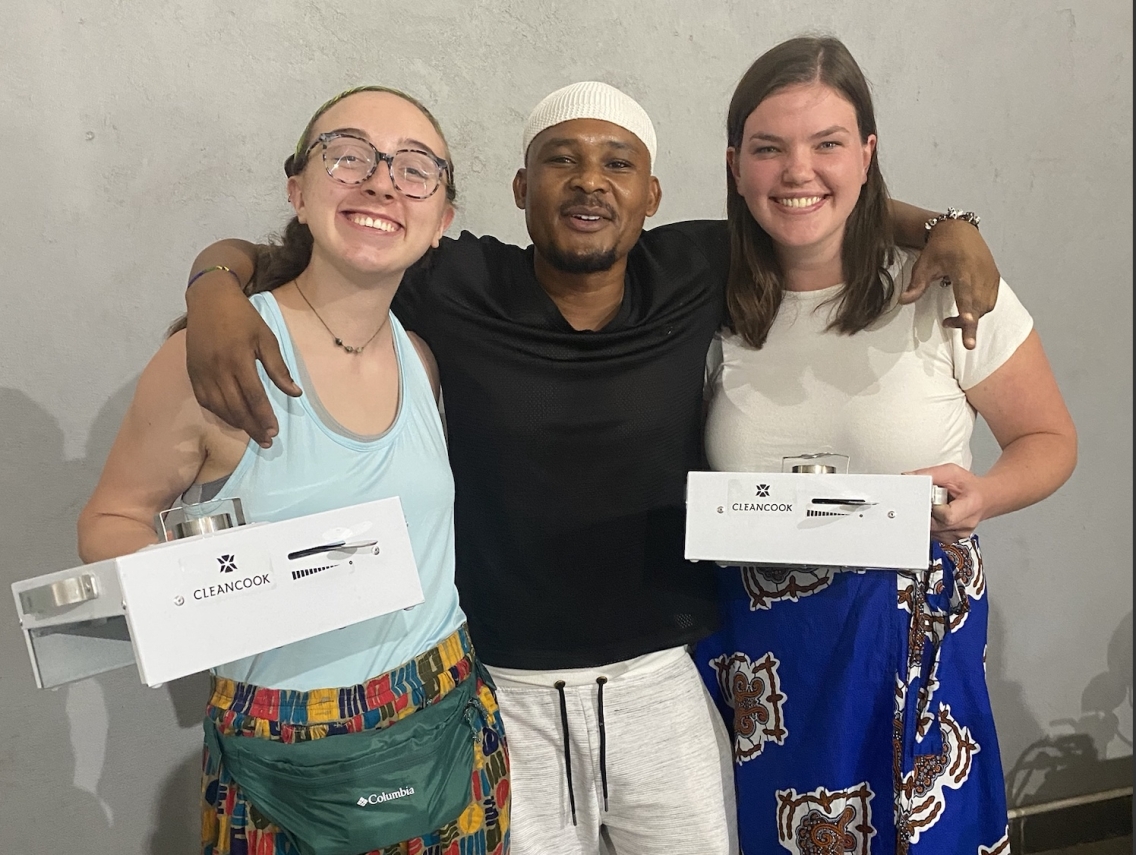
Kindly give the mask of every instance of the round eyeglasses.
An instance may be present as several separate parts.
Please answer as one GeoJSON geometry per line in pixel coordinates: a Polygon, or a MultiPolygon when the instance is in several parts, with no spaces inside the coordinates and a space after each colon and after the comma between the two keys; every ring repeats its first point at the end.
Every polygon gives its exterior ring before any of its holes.
{"type": "Polygon", "coordinates": [[[420,149],[401,149],[390,154],[381,152],[368,140],[343,132],[329,132],[320,134],[304,154],[303,163],[307,162],[313,150],[321,145],[324,169],[331,178],[345,185],[361,185],[374,174],[380,161],[386,162],[392,185],[408,198],[421,200],[431,197],[440,186],[442,174],[450,167],[446,161],[420,149]]]}

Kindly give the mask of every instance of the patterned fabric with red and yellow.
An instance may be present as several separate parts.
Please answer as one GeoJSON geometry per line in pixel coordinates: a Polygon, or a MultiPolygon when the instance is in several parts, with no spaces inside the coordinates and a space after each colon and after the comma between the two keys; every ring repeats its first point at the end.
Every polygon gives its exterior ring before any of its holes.
{"type": "MultiPolygon", "coordinates": [[[[508,753],[494,691],[474,674],[472,646],[464,626],[440,644],[394,670],[355,686],[303,692],[262,688],[215,677],[207,714],[222,733],[294,743],[389,726],[429,704],[434,704],[465,679],[477,679],[479,696],[490,718],[475,746],[471,802],[459,816],[430,834],[379,849],[365,855],[508,855],[510,790],[508,753]]],[[[261,815],[245,796],[220,759],[211,756],[206,747],[203,758],[202,791],[202,855],[299,855],[287,835],[261,815]]]]}

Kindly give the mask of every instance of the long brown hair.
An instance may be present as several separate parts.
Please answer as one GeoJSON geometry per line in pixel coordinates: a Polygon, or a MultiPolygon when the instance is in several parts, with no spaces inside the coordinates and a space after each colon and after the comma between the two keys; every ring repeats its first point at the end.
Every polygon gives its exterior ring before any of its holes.
{"type": "MultiPolygon", "coordinates": [[[[731,99],[727,121],[728,145],[741,152],[745,122],[758,105],[774,93],[791,85],[821,83],[839,93],[854,106],[862,144],[877,130],[868,81],[846,47],[835,37],[808,37],[793,38],[776,46],[758,58],[742,76],[731,99]]],[[[887,269],[895,253],[886,186],[874,150],[863,188],[845,226],[841,256],[845,284],[837,296],[838,308],[829,328],[848,334],[863,330],[885,311],[896,287],[887,269]]],[[[731,260],[727,286],[727,301],[733,330],[754,348],[761,348],[765,341],[782,300],[783,274],[771,239],[749,211],[746,200],[739,193],[732,171],[727,167],[727,216],[731,242],[731,260]]]]}
{"type": "MultiPolygon", "coordinates": [[[[314,240],[308,226],[293,216],[280,233],[270,237],[268,243],[257,247],[257,260],[253,278],[242,288],[246,296],[273,290],[295,279],[310,263],[314,240]]],[[[413,105],[428,119],[446,147],[447,166],[443,183],[447,200],[453,205],[457,197],[452,156],[444,133],[437,119],[418,99],[397,89],[376,85],[366,85],[345,90],[327,101],[316,111],[308,122],[293,154],[289,155],[284,164],[285,174],[289,177],[300,174],[306,165],[306,155],[311,142],[311,134],[318,119],[332,106],[350,95],[366,91],[382,92],[394,95],[413,105]]],[[[167,330],[167,337],[186,327],[187,315],[181,315],[167,330]]],[[[415,266],[423,263],[433,250],[428,250],[425,257],[416,262],[415,266]]]]}

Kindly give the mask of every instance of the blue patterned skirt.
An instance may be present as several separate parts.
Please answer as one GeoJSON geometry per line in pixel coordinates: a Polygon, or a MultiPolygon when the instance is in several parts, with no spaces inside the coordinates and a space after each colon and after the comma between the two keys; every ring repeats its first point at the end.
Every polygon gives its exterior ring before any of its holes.
{"type": "Polygon", "coordinates": [[[949,545],[933,544],[927,571],[736,567],[722,568],[723,628],[697,646],[696,662],[730,729],[733,742],[741,845],[751,855],[787,850],[802,855],[920,855],[1009,853],[1003,776],[985,676],[988,599],[977,537],[949,545]]]}

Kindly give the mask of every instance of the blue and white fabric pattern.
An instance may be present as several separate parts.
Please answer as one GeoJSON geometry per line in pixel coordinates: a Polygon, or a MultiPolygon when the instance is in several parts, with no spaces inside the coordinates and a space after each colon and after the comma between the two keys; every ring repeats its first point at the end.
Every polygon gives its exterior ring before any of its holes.
{"type": "Polygon", "coordinates": [[[770,853],[784,849],[796,855],[946,855],[1009,855],[1002,770],[985,678],[988,607],[985,575],[976,537],[948,545],[932,544],[928,570],[917,572],[870,569],[731,567],[721,569],[723,628],[697,646],[696,662],[731,731],[739,809],[739,835],[743,853],[770,853]]]}

